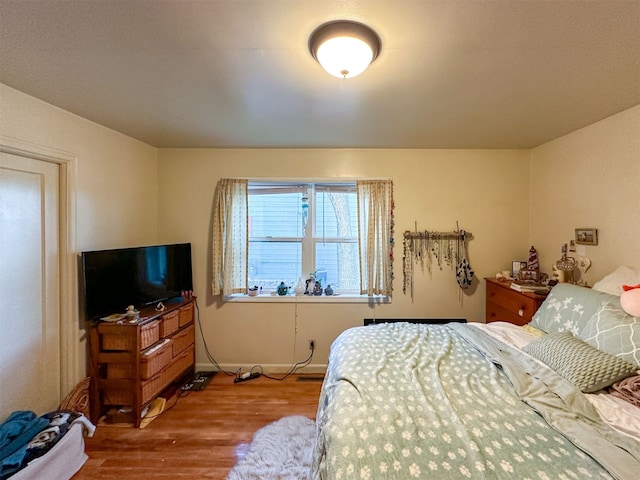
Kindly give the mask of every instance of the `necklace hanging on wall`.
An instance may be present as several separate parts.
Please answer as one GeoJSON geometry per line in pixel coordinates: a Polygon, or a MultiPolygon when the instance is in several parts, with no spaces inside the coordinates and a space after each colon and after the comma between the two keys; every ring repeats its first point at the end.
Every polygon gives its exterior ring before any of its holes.
{"type": "Polygon", "coordinates": [[[471,285],[474,272],[466,257],[466,240],[472,235],[468,232],[457,229],[452,232],[433,232],[427,231],[419,232],[417,228],[413,232],[405,230],[403,241],[403,293],[406,294],[408,289],[413,302],[414,284],[414,267],[417,263],[424,273],[425,267],[431,276],[434,263],[441,271],[445,265],[456,270],[456,279],[461,289],[466,289],[471,285]]]}

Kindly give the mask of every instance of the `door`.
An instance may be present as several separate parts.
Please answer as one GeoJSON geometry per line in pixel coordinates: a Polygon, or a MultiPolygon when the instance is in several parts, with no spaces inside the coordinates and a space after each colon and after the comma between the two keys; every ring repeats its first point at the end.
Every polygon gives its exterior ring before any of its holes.
{"type": "Polygon", "coordinates": [[[40,415],[55,408],[61,400],[60,309],[59,220],[60,173],[58,164],[7,153],[0,152],[0,417],[5,418],[14,410],[32,410],[40,415]]]}

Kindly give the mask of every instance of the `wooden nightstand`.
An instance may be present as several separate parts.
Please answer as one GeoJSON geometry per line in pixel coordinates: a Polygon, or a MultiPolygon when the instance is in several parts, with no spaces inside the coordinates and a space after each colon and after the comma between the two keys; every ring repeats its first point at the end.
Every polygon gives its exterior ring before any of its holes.
{"type": "Polygon", "coordinates": [[[545,295],[540,295],[532,293],[524,293],[518,292],[510,288],[510,282],[502,282],[492,278],[486,278],[486,322],[503,321],[509,322],[518,325],[524,325],[530,322],[534,314],[546,297],[545,295]]]}

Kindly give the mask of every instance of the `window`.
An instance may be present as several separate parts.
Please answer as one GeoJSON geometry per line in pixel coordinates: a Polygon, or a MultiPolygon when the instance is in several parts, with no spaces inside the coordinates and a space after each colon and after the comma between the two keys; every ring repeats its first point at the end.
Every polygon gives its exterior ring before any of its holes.
{"type": "Polygon", "coordinates": [[[294,183],[250,182],[246,179],[221,178],[217,183],[212,213],[211,272],[212,294],[228,297],[237,294],[245,295],[249,286],[258,285],[272,290],[282,281],[292,287],[299,278],[307,278],[310,272],[316,272],[317,276],[340,292],[371,296],[376,295],[390,296],[393,288],[393,184],[391,180],[359,180],[349,183],[318,183],[306,182],[294,183]]]}
{"type": "Polygon", "coordinates": [[[360,283],[360,272],[358,248],[357,203],[356,183],[340,183],[276,184],[250,182],[248,189],[248,232],[249,240],[248,263],[248,284],[260,286],[268,290],[275,289],[282,281],[294,288],[299,278],[307,279],[312,271],[321,279],[323,288],[330,284],[334,290],[346,293],[359,293],[360,283]]]}

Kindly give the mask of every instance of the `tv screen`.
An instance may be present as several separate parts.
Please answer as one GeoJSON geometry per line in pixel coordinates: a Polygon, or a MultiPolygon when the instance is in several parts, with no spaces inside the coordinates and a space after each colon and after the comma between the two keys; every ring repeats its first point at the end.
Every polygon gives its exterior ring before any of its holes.
{"type": "Polygon", "coordinates": [[[182,291],[193,290],[192,279],[191,243],[177,244],[82,252],[81,257],[85,314],[89,321],[116,313],[124,313],[128,305],[134,305],[137,309],[153,304],[165,301],[180,296],[182,291]]]}

